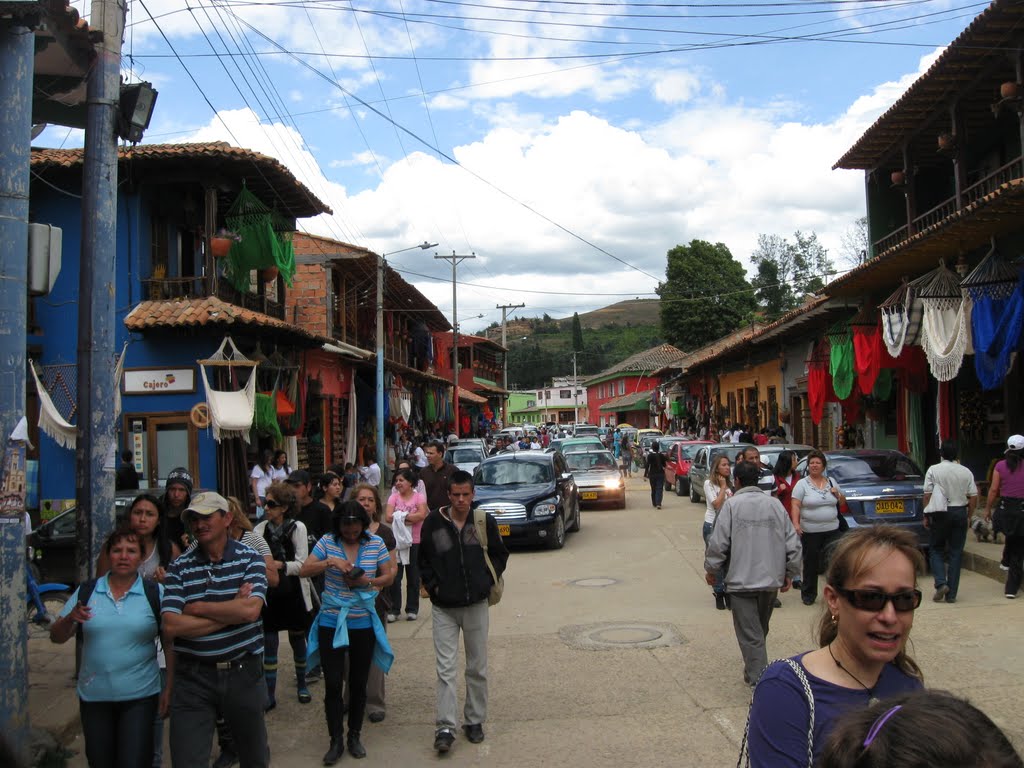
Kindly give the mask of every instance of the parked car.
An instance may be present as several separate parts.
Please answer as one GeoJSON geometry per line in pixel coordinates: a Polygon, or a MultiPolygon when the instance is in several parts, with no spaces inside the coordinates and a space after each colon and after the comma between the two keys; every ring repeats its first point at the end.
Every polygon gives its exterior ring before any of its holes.
{"type": "Polygon", "coordinates": [[[577,438],[586,437],[592,437],[599,438],[599,427],[587,424],[576,424],[573,429],[573,436],[577,438]]]}
{"type": "Polygon", "coordinates": [[[708,478],[710,465],[720,456],[727,455],[731,463],[735,463],[736,456],[751,444],[746,443],[717,443],[700,448],[692,460],[688,474],[689,484],[689,497],[692,503],[700,503],[703,498],[703,483],[708,478]]]}
{"type": "Polygon", "coordinates": [[[785,451],[791,451],[796,453],[798,461],[806,456],[813,448],[813,446],[801,444],[769,444],[758,448],[762,462],[773,469],[779,455],[785,451]]]}
{"type": "Polygon", "coordinates": [[[444,461],[450,464],[454,464],[458,469],[473,473],[485,456],[478,444],[466,445],[464,447],[461,443],[450,448],[445,452],[444,461]]]}
{"type": "MultiPolygon", "coordinates": [[[[927,547],[929,531],[924,527],[923,506],[923,473],[911,458],[896,450],[872,449],[825,451],[827,460],[826,475],[838,483],[846,498],[849,509],[844,515],[850,529],[877,524],[886,524],[904,528],[916,534],[921,547],[927,547]]],[[[806,473],[806,457],[798,465],[798,472],[802,475],[806,473]]]]}
{"type": "Polygon", "coordinates": [[[626,505],[626,493],[623,479],[614,455],[609,450],[595,450],[567,453],[565,459],[569,468],[573,475],[578,491],[581,505],[591,503],[597,504],[611,502],[617,509],[624,509],[626,505]]]}
{"type": "MultiPolygon", "coordinates": [[[[73,585],[77,583],[76,546],[77,542],[76,519],[76,507],[72,506],[49,520],[40,524],[28,537],[28,543],[32,550],[32,558],[39,574],[38,579],[42,582],[58,582],[73,585]]],[[[139,491],[120,491],[115,494],[115,515],[118,522],[124,520],[131,502],[139,493],[152,492],[159,497],[163,493],[162,489],[143,490],[139,491]]]]}
{"type": "Polygon", "coordinates": [[[591,437],[581,437],[567,438],[560,441],[557,450],[564,454],[589,450],[607,450],[598,436],[591,437]]]}
{"type": "Polygon", "coordinates": [[[678,440],[670,444],[666,452],[665,483],[666,489],[674,489],[677,496],[683,496],[689,494],[689,472],[691,463],[696,454],[702,446],[718,445],[707,441],[698,441],[678,440]]]}
{"type": "Polygon", "coordinates": [[[474,475],[475,487],[475,499],[480,508],[494,515],[501,535],[510,543],[542,543],[553,550],[564,546],[567,531],[579,531],[581,523],[578,488],[561,452],[518,451],[487,458],[478,466],[474,475]]]}

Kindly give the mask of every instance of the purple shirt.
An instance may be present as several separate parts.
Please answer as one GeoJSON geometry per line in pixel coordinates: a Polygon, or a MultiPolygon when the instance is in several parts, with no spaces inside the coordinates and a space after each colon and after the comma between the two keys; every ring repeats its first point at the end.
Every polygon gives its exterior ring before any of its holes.
{"type": "MultiPolygon", "coordinates": [[[[750,712],[749,751],[752,768],[807,768],[807,737],[809,710],[802,684],[788,664],[778,663],[765,670],[756,687],[750,712]]],[[[868,691],[838,686],[813,675],[804,669],[815,700],[815,715],[813,752],[816,765],[829,735],[839,717],[847,711],[868,706],[869,700],[868,691]]],[[[924,687],[921,681],[903,672],[891,663],[885,666],[872,692],[874,698],[882,699],[924,687]]],[[[801,666],[804,653],[792,658],[801,666]]]]}
{"type": "Polygon", "coordinates": [[[1024,463],[1018,465],[1017,472],[1011,472],[1005,459],[999,461],[995,466],[995,472],[999,474],[1000,478],[1000,497],[1024,499],[1024,463]]]}

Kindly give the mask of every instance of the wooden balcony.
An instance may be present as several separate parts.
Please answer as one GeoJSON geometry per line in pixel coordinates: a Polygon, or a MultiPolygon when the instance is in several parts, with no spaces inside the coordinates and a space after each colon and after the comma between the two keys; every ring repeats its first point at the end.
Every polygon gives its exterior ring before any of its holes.
{"type": "MultiPolygon", "coordinates": [[[[207,297],[206,282],[204,277],[187,277],[185,278],[150,278],[142,280],[144,300],[160,301],[207,297]]],[[[216,293],[217,297],[234,305],[262,313],[279,320],[285,320],[285,307],[280,303],[257,294],[239,292],[224,281],[220,281],[216,293]]]]}

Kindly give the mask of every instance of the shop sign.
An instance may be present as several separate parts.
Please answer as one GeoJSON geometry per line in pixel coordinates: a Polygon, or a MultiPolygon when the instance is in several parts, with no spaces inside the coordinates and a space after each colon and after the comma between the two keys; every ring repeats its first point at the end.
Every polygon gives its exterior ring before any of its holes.
{"type": "Polygon", "coordinates": [[[145,368],[125,369],[123,377],[123,393],[131,395],[151,394],[192,393],[196,392],[195,368],[145,368]]]}

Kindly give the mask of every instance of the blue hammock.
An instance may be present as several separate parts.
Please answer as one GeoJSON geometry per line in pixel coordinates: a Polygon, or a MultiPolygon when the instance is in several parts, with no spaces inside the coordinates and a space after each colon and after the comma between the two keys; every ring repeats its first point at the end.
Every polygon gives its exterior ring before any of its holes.
{"type": "Polygon", "coordinates": [[[995,298],[983,294],[975,297],[971,320],[975,358],[975,371],[984,390],[993,390],[1001,385],[1010,368],[1012,352],[1020,348],[1024,326],[1024,275],[1018,281],[1014,290],[1007,298],[995,298]]]}

